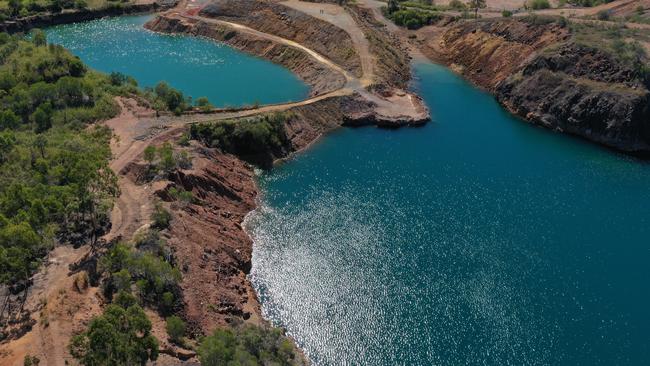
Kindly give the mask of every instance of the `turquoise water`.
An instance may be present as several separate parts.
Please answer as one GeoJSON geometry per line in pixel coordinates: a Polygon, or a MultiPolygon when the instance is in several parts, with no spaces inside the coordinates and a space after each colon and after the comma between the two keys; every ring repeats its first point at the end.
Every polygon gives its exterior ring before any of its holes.
{"type": "Polygon", "coordinates": [[[585,142],[529,125],[506,114],[492,98],[441,67],[429,64],[416,64],[417,88],[432,110],[433,122],[422,128],[391,131],[372,128],[339,129],[305,152],[261,177],[262,207],[250,216],[247,226],[255,240],[252,278],[267,317],[288,329],[316,365],[650,365],[650,189],[650,165],[585,142]]]}
{"type": "Polygon", "coordinates": [[[88,22],[57,26],[46,29],[49,42],[63,45],[93,68],[105,72],[117,71],[133,76],[141,85],[150,87],[163,80],[195,99],[206,95],[215,106],[238,106],[258,102],[264,104],[302,100],[310,93],[308,87],[289,70],[264,60],[246,55],[232,48],[207,39],[188,36],[159,34],[145,30],[142,26],[152,16],[127,16],[101,19],[88,22]]]}

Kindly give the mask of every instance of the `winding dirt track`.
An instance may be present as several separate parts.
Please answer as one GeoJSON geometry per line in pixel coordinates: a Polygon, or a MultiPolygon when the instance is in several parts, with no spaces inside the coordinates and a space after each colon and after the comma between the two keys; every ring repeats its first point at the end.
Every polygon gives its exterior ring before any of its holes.
{"type": "Polygon", "coordinates": [[[111,143],[111,149],[113,153],[113,159],[110,166],[118,177],[118,183],[120,190],[120,195],[114,205],[111,215],[112,226],[110,232],[103,237],[108,241],[121,237],[128,238],[134,234],[140,227],[149,223],[152,210],[150,195],[146,186],[138,186],[128,178],[120,174],[125,167],[142,153],[149,143],[143,140],[136,140],[138,132],[136,128],[139,118],[134,114],[134,105],[129,105],[127,100],[120,98],[115,98],[121,109],[120,115],[105,122],[106,126],[112,129],[115,137],[111,143]]]}

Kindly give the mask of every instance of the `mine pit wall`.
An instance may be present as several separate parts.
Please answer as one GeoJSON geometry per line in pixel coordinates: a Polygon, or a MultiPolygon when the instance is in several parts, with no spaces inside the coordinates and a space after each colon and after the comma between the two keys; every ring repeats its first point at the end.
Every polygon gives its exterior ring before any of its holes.
{"type": "Polygon", "coordinates": [[[346,80],[343,75],[322,64],[301,50],[252,35],[244,32],[240,32],[224,25],[210,24],[204,22],[185,19],[181,19],[163,14],[145,24],[145,28],[157,32],[175,34],[185,34],[206,37],[226,44],[248,54],[266,59],[289,69],[311,87],[310,96],[321,95],[339,89],[344,86],[346,80]]]}
{"type": "Polygon", "coordinates": [[[224,20],[244,25],[259,31],[297,42],[314,51],[326,57],[349,72],[358,77],[362,76],[361,60],[356,51],[350,35],[342,29],[322,20],[277,3],[255,0],[214,0],[200,10],[199,15],[205,17],[224,20]]]}
{"type": "Polygon", "coordinates": [[[42,28],[50,26],[87,21],[106,17],[126,15],[147,14],[167,9],[175,5],[175,1],[164,5],[156,3],[144,4],[135,4],[111,7],[104,9],[86,9],[60,13],[56,14],[44,14],[31,16],[14,20],[0,22],[0,32],[16,33],[17,32],[24,32],[34,28],[42,28]]]}
{"type": "Polygon", "coordinates": [[[606,146],[637,155],[647,156],[650,151],[650,91],[631,69],[603,51],[580,45],[572,42],[567,28],[554,23],[536,25],[517,20],[492,20],[460,23],[446,30],[442,36],[443,58],[451,68],[460,73],[474,83],[492,93],[499,103],[516,115],[532,123],[551,129],[579,136],[606,146]]]}

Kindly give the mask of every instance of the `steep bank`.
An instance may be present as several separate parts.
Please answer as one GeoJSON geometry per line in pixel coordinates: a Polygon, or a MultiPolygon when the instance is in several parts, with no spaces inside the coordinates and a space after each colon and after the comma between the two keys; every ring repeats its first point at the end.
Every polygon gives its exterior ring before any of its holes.
{"type": "Polygon", "coordinates": [[[163,33],[181,33],[210,38],[227,44],[239,50],[255,56],[264,58],[291,70],[311,87],[310,96],[320,95],[341,88],[345,83],[345,76],[327,67],[304,52],[286,45],[278,43],[220,24],[209,24],[205,22],[175,17],[171,15],[162,14],[145,24],[146,29],[163,33]]]}
{"type": "MultiPolygon", "coordinates": [[[[422,30],[425,40],[421,44],[422,48],[431,58],[444,62],[479,86],[493,93],[498,101],[515,114],[533,123],[552,129],[576,135],[626,152],[639,153],[650,151],[650,92],[642,74],[634,66],[622,59],[622,52],[618,54],[606,50],[608,40],[603,38],[603,46],[586,45],[576,40],[576,32],[566,22],[558,19],[507,19],[466,22],[435,30],[422,30]]],[[[648,61],[641,58],[641,63],[648,61]]]]}
{"type": "Polygon", "coordinates": [[[50,26],[80,22],[111,16],[117,16],[131,14],[138,14],[151,13],[170,8],[176,4],[176,1],[169,3],[155,2],[113,6],[102,9],[83,9],[53,14],[49,13],[0,22],[0,32],[16,33],[17,32],[24,32],[34,28],[41,28],[50,26]]]}

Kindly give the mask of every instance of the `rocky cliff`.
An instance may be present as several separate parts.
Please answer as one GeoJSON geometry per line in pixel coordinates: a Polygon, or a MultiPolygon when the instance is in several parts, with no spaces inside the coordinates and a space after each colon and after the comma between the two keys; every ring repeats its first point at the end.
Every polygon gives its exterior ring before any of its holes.
{"type": "Polygon", "coordinates": [[[631,153],[646,153],[650,151],[650,92],[646,81],[636,68],[605,49],[584,45],[575,41],[570,28],[560,19],[555,21],[507,20],[502,19],[460,23],[445,29],[438,39],[442,58],[453,68],[476,84],[493,93],[498,101],[515,114],[544,127],[580,136],[601,144],[631,153]]]}

